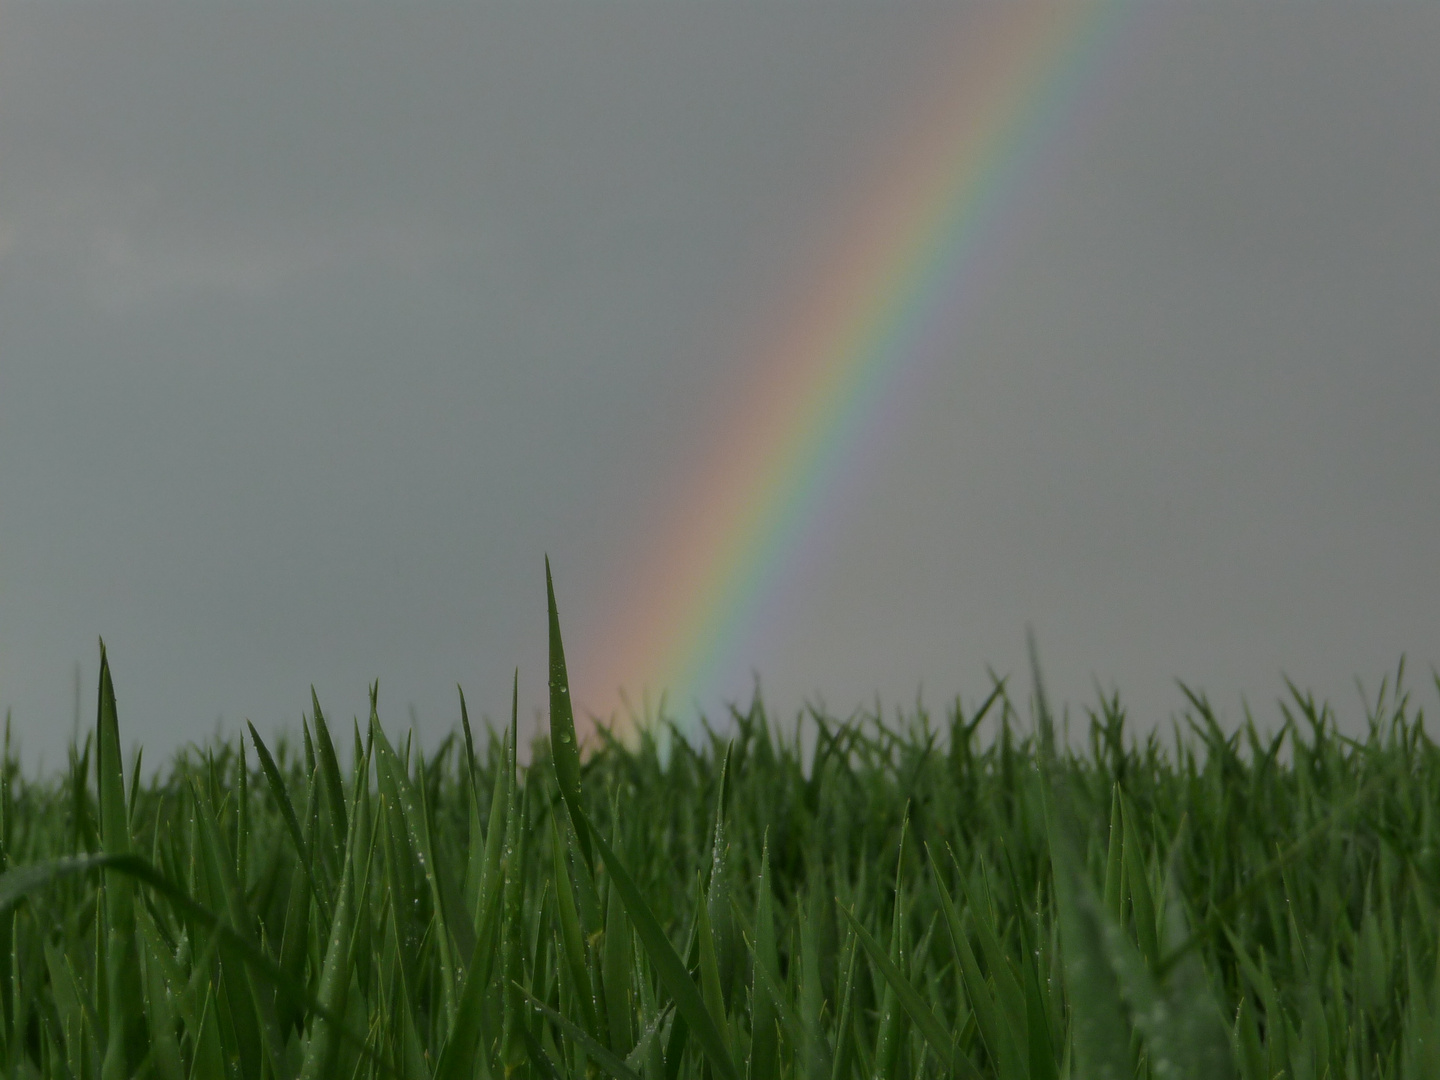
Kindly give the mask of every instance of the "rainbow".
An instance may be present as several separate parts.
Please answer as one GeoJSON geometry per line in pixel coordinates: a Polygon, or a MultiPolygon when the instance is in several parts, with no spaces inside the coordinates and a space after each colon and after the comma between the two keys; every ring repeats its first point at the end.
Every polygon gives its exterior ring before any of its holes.
{"type": "Polygon", "coordinates": [[[585,636],[593,657],[581,666],[587,687],[643,688],[702,702],[712,697],[764,599],[797,555],[807,527],[823,512],[857,440],[902,384],[954,343],[957,321],[984,261],[982,251],[1040,154],[1074,117],[1082,81],[1119,20],[1121,3],[994,3],[961,24],[963,57],[949,56],[940,90],[897,155],[888,154],[885,176],[858,200],[860,215],[847,217],[839,250],[831,253],[788,313],[781,331],[747,365],[753,376],[735,413],[720,418],[716,446],[693,474],[684,476],[642,555],[621,612],[610,612],[603,629],[585,636]]]}

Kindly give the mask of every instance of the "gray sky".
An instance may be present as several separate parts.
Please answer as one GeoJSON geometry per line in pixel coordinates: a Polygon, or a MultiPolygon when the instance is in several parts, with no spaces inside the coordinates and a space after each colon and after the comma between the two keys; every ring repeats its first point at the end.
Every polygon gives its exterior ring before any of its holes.
{"type": "MultiPolygon", "coordinates": [[[[368,680],[380,678],[382,718],[400,728],[413,705],[428,743],[457,720],[456,682],[476,713],[504,716],[515,665],[527,721],[545,700],[543,553],[553,559],[577,699],[608,703],[611,688],[591,665],[628,561],[661,516],[674,467],[714,437],[715,402],[737,396],[758,331],[817,272],[861,178],[883,175],[887,149],[969,24],[951,5],[537,3],[444,5],[5,2],[0,6],[0,706],[11,708],[27,760],[63,761],[78,659],[91,723],[99,634],[112,654],[124,736],[155,757],[251,718],[263,733],[298,724],[312,682],[337,717],[365,712],[368,680]]],[[[861,480],[836,493],[808,555],[785,568],[784,601],[751,628],[726,684],[747,700],[753,668],[782,716],[817,698],[842,714],[879,696],[888,708],[984,696],[987,666],[1025,678],[1024,627],[1036,627],[1052,693],[1076,710],[1094,701],[1093,681],[1119,689],[1140,732],[1180,708],[1176,676],[1206,690],[1232,724],[1245,697],[1264,726],[1275,724],[1283,673],[1335,701],[1344,731],[1359,731],[1358,675],[1372,691],[1405,652],[1419,701],[1433,707],[1440,632],[1440,5],[1155,5],[1128,17],[1081,81],[1079,105],[1007,206],[1005,240],[948,362],[929,369],[900,421],[869,443],[861,480]]]]}

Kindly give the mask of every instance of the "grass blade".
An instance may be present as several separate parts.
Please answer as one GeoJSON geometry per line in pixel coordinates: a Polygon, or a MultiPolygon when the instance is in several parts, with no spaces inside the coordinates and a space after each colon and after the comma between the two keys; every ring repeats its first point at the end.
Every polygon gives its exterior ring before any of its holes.
{"type": "Polygon", "coordinates": [[[767,833],[762,849],[756,912],[752,992],[751,1041],[746,1080],[776,1080],[778,1073],[778,1039],[776,1026],[780,1009],[777,992],[770,977],[771,972],[778,970],[774,929],[773,901],[767,833]]]}
{"type": "MultiPolygon", "coordinates": [[[[354,830],[350,831],[342,861],[342,871],[328,943],[324,955],[318,993],[318,997],[329,1015],[339,1017],[345,1014],[351,974],[351,949],[355,925],[353,893],[354,889],[354,830]]],[[[317,1080],[331,1075],[334,1069],[338,1046],[333,1023],[322,1015],[316,1022],[307,1041],[300,1080],[317,1080]]]]}
{"type": "MultiPolygon", "coordinates": [[[[126,1080],[144,1053],[147,1038],[134,929],[132,882],[118,874],[107,874],[104,901],[107,948],[104,967],[106,981],[107,1035],[101,1072],[102,1080],[126,1080]]],[[[106,855],[128,855],[132,846],[129,812],[124,784],[115,695],[104,642],[100,644],[100,668],[96,741],[96,758],[101,846],[106,855]]]]}
{"type": "MultiPolygon", "coordinates": [[[[905,1033],[905,1020],[909,1012],[899,1002],[899,991],[895,983],[887,976],[880,996],[879,1025],[875,1043],[875,1059],[873,1074],[876,1080],[892,1080],[896,1073],[905,1033]]],[[[906,841],[908,836],[909,808],[908,803],[901,822],[895,878],[888,959],[904,983],[904,969],[906,965],[905,917],[907,906],[903,875],[906,841]]]]}
{"type": "Polygon", "coordinates": [[[850,1075],[851,1050],[854,1044],[853,1029],[853,998],[858,954],[861,948],[853,931],[848,931],[842,955],[845,959],[844,966],[845,975],[841,993],[841,1005],[836,1029],[834,1050],[830,1080],[839,1080],[850,1075]]]}
{"type": "Polygon", "coordinates": [[[588,970],[584,940],[575,906],[573,890],[567,870],[558,826],[551,816],[552,859],[563,950],[568,971],[581,1006],[587,1030],[594,1034],[599,1034],[595,997],[588,970]]]}
{"type": "Polygon", "coordinates": [[[589,839],[577,818],[582,812],[580,780],[581,772],[572,703],[550,567],[547,555],[545,562],[549,628],[549,677],[551,750],[560,793],[570,815],[587,868],[593,874],[593,858],[589,839]]]}
{"type": "Polygon", "coordinates": [[[616,1080],[641,1080],[640,1076],[622,1060],[598,1042],[593,1037],[560,1013],[545,1004],[517,984],[517,988],[530,1002],[533,1008],[542,1013],[559,1027],[566,1035],[577,1043],[603,1068],[616,1080]]]}
{"type": "Polygon", "coordinates": [[[1120,792],[1120,803],[1123,832],[1123,859],[1125,867],[1125,879],[1133,912],[1141,951],[1147,963],[1153,968],[1160,962],[1156,909],[1134,810],[1125,794],[1120,792]]]}
{"type": "Polygon", "coordinates": [[[436,944],[440,964],[441,990],[448,1024],[454,1020],[454,994],[457,980],[453,955],[454,941],[451,934],[445,898],[435,857],[428,817],[403,764],[384,734],[372,707],[370,732],[376,749],[376,764],[383,791],[389,791],[395,800],[397,815],[402,821],[415,859],[419,864],[430,893],[436,927],[436,944]]]}
{"type": "Polygon", "coordinates": [[[729,1031],[715,948],[714,934],[710,922],[708,908],[697,876],[697,897],[699,901],[696,911],[697,924],[696,931],[699,948],[699,968],[702,997],[717,1028],[724,1038],[726,1049],[733,1059],[734,1050],[729,1031]]]}
{"type": "MultiPolygon", "coordinates": [[[[952,946],[984,1044],[993,1064],[1002,1077],[1022,1076],[1021,1053],[1013,1030],[1003,1018],[997,994],[993,993],[984,978],[950,894],[945,886],[932,852],[927,846],[927,854],[952,946]]],[[[996,972],[997,983],[1005,973],[996,972]]],[[[955,862],[953,851],[950,858],[955,862]]]]}
{"type": "MultiPolygon", "coordinates": [[[[602,957],[602,981],[610,1046],[615,1053],[628,1054],[635,1045],[634,1021],[633,934],[617,890],[611,889],[607,897],[602,957]]],[[[618,795],[612,821],[619,821],[618,795]]]]}
{"type": "Polygon", "coordinates": [[[839,909],[846,919],[873,963],[878,967],[905,1011],[940,1058],[963,1078],[979,1080],[980,1074],[973,1064],[955,1045],[951,1035],[944,1024],[925,1003],[923,998],[887,953],[862,925],[851,910],[841,906],[839,909]]]}
{"type": "Polygon", "coordinates": [[[1049,842],[1064,961],[1065,988],[1071,1008],[1071,1023],[1076,1075],[1091,1080],[1131,1080],[1135,1069],[1129,1051],[1131,1034],[1118,981],[1107,952],[1100,905],[1084,878],[1081,848],[1072,831],[1075,825],[1073,811],[1054,747],[1053,724],[1044,691],[1033,634],[1029,640],[1039,728],[1042,736],[1038,775],[1042,808],[1049,842]]]}
{"type": "Polygon", "coordinates": [[[268,783],[277,803],[295,850],[297,861],[311,894],[320,908],[324,921],[328,924],[331,918],[330,899],[319,887],[312,870],[310,854],[286,786],[272,755],[252,724],[247,721],[252,740],[268,783]]]}
{"type": "Polygon", "coordinates": [[[311,686],[316,753],[321,772],[322,789],[326,798],[330,813],[337,858],[343,854],[349,830],[345,805],[344,790],[336,752],[313,685],[311,686]]]}
{"type": "Polygon", "coordinates": [[[487,882],[474,949],[457,1004],[456,1015],[437,1063],[433,1080],[467,1080],[471,1074],[472,1064],[482,1043],[484,1024],[484,996],[491,979],[496,951],[493,946],[500,919],[504,863],[503,855],[500,864],[487,882]]]}
{"type": "MultiPolygon", "coordinates": [[[[28,896],[70,878],[102,871],[114,871],[147,885],[166,898],[176,911],[211,931],[222,946],[263,976],[280,991],[296,998],[319,1017],[329,1023],[337,1034],[357,1047],[363,1047],[366,1041],[346,1025],[344,1017],[301,984],[297,984],[266,955],[232,929],[223,918],[194,899],[190,894],[167,878],[145,859],[136,855],[108,855],[100,853],[59,859],[24,866],[0,875],[0,914],[28,896]]],[[[392,1072],[386,1064],[376,1061],[388,1073],[392,1072]]]]}
{"type": "Polygon", "coordinates": [[[581,827],[589,831],[593,842],[611,875],[612,887],[617,888],[631,922],[662,983],[673,998],[679,1015],[684,1017],[720,1080],[740,1080],[726,1046],[727,1040],[715,1023],[696,985],[626,869],[610,847],[581,810],[580,817],[581,827]]]}

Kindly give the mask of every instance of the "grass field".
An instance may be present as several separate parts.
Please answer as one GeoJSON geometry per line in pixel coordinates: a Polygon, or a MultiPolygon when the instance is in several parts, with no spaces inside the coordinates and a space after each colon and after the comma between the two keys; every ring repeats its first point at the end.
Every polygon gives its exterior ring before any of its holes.
{"type": "Polygon", "coordinates": [[[523,772],[516,767],[516,725],[478,744],[468,722],[429,759],[371,719],[348,730],[327,722],[317,701],[298,742],[267,748],[257,736],[184,754],[149,782],[136,761],[123,768],[111,675],[102,653],[97,728],[73,751],[67,776],[23,778],[7,746],[0,797],[0,1058],[9,1077],[345,1077],[884,1080],[892,1078],[1440,1078],[1439,758],[1399,680],[1380,689],[1363,743],[1338,736],[1326,711],[1297,691],[1273,737],[1248,726],[1227,738],[1199,694],[1172,749],[1127,739],[1117,699],[1096,706],[1084,755],[1058,745],[1037,669],[1024,692],[999,684],[976,711],[885,726],[876,718],[805,718],[815,749],[802,757],[798,735],[780,738],[758,705],[697,748],[676,737],[662,756],[656,730],[578,752],[551,594],[551,729],[523,772]],[[997,735],[982,748],[977,728],[986,716],[997,735]]]}

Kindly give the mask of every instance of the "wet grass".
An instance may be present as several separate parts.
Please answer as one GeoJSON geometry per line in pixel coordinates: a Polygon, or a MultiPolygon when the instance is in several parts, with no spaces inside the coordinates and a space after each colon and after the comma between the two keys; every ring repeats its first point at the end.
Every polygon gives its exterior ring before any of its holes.
{"type": "Polygon", "coordinates": [[[895,1078],[1419,1078],[1440,1076],[1439,758],[1398,676],[1374,701],[1363,742],[1340,736],[1327,709],[1295,690],[1275,733],[1223,732],[1204,696],[1194,693],[1172,749],[1128,739],[1118,698],[1092,710],[1087,753],[1058,745],[1037,664],[1019,706],[1000,682],[975,711],[904,719],[805,717],[810,753],[772,726],[759,703],[695,746],[652,726],[630,746],[606,738],[579,754],[552,592],[550,732],[517,769],[516,722],[478,742],[468,720],[428,761],[409,739],[392,743],[377,717],[335,730],[316,701],[297,741],[267,747],[257,735],[183,754],[152,781],[123,761],[111,674],[102,652],[97,721],[59,778],[25,779],[7,748],[0,789],[0,1058],[9,1077],[382,1077],[515,1080],[891,1080],[895,1078]]]}

